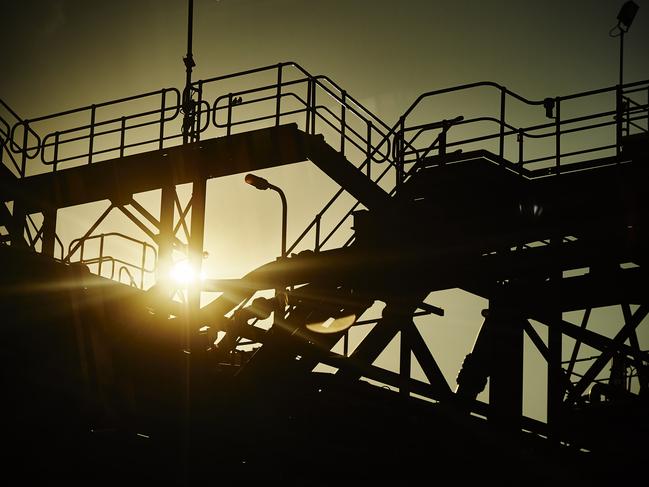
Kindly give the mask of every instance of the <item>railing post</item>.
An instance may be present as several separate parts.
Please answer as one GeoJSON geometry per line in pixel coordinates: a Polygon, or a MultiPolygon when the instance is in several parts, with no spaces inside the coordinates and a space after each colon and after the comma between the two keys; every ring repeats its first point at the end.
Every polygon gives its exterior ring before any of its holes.
{"type": "Polygon", "coordinates": [[[126,117],[122,115],[121,119],[120,140],[120,157],[121,159],[124,155],[125,145],[125,139],[126,121],[126,117]]]}
{"type": "Polygon", "coordinates": [[[316,112],[317,108],[316,103],[317,91],[317,87],[314,79],[311,79],[310,82],[312,86],[311,93],[311,100],[310,104],[311,106],[311,134],[316,134],[316,112]]]}
{"type": "Polygon", "coordinates": [[[160,119],[159,138],[159,150],[163,149],[164,139],[164,127],[165,119],[166,97],[166,89],[163,89],[161,95],[160,119]]]}
{"type": "Polygon", "coordinates": [[[310,135],[311,132],[310,124],[311,122],[311,99],[312,95],[313,83],[310,77],[307,82],[307,87],[306,104],[305,111],[306,115],[305,126],[305,132],[310,135]]]}
{"type": "Polygon", "coordinates": [[[232,107],[233,97],[231,91],[228,95],[227,119],[226,126],[226,134],[227,136],[231,135],[231,125],[232,111],[232,107]]]}
{"type": "MultiPolygon", "coordinates": [[[[446,151],[447,133],[449,127],[449,123],[446,119],[442,123],[442,130],[440,134],[438,139],[439,141],[439,145],[438,152],[440,156],[446,155],[446,151]]],[[[443,165],[445,161],[440,159],[440,165],[443,165]]]]}
{"type": "Polygon", "coordinates": [[[557,97],[555,100],[556,113],[555,118],[555,147],[556,155],[555,153],[556,163],[556,174],[559,175],[560,174],[561,156],[561,146],[560,142],[561,132],[561,119],[560,106],[561,98],[557,97]]]}
{"type": "MultiPolygon", "coordinates": [[[[194,119],[195,126],[194,131],[194,141],[200,141],[201,133],[201,115],[202,97],[203,89],[202,91],[203,82],[201,79],[198,83],[197,96],[197,101],[195,106],[197,107],[196,111],[196,115],[197,115],[194,119]]],[[[209,110],[208,112],[208,120],[209,118],[209,110]]]]}
{"type": "Polygon", "coordinates": [[[282,74],[282,65],[281,63],[277,65],[278,69],[277,78],[277,82],[276,105],[276,126],[279,126],[280,122],[281,106],[281,96],[282,74]]]}
{"type": "Polygon", "coordinates": [[[372,151],[371,139],[372,135],[372,124],[368,119],[367,124],[367,136],[366,134],[367,142],[366,147],[367,169],[367,176],[370,180],[371,178],[372,151]]]}
{"type": "Polygon", "coordinates": [[[341,131],[340,129],[341,134],[340,151],[342,155],[344,155],[345,143],[345,138],[346,116],[346,101],[347,95],[344,89],[341,94],[341,131]]]}
{"type": "Polygon", "coordinates": [[[405,121],[404,116],[400,117],[399,125],[400,129],[395,135],[395,161],[397,174],[396,175],[396,187],[399,188],[402,182],[403,175],[404,157],[404,145],[405,121]]]}
{"type": "Polygon", "coordinates": [[[92,104],[91,107],[91,115],[89,131],[89,147],[88,160],[88,164],[92,163],[93,148],[94,142],[94,128],[96,112],[96,105],[92,104]]]}
{"type": "Polygon", "coordinates": [[[57,172],[58,158],[58,148],[60,136],[60,132],[56,130],[54,140],[54,145],[53,166],[53,172],[57,172]]]}
{"type": "Polygon", "coordinates": [[[26,173],[28,142],[28,137],[29,123],[26,119],[23,124],[24,128],[23,141],[22,153],[21,162],[21,177],[25,177],[26,173]]]}
{"type": "Polygon", "coordinates": [[[504,87],[501,87],[500,108],[500,122],[499,145],[499,155],[501,159],[501,163],[504,162],[504,144],[505,122],[505,118],[506,92],[504,87]]]}
{"type": "Polygon", "coordinates": [[[624,117],[625,122],[624,133],[627,136],[631,135],[630,134],[631,123],[630,120],[631,116],[630,111],[630,99],[626,98],[623,95],[623,109],[625,113],[625,119],[624,117]]]}
{"type": "Polygon", "coordinates": [[[322,214],[318,213],[316,216],[315,240],[315,252],[319,252],[320,250],[320,236],[321,222],[321,218],[322,214]]]}
{"type": "Polygon", "coordinates": [[[616,89],[616,156],[620,156],[621,150],[622,128],[623,119],[622,112],[622,88],[619,84],[616,89]]]}
{"type": "Polygon", "coordinates": [[[524,130],[519,128],[517,135],[518,149],[518,156],[519,172],[522,173],[523,171],[524,147],[524,130]]]}

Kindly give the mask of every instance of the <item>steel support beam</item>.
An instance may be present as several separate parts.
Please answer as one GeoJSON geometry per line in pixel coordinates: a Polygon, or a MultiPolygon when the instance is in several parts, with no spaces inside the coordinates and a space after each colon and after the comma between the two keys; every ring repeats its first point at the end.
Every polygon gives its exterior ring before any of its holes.
{"type": "Polygon", "coordinates": [[[164,297],[169,298],[172,291],[168,282],[172,265],[172,259],[173,243],[175,236],[173,231],[174,225],[174,201],[176,197],[176,189],[174,184],[168,182],[163,185],[161,190],[160,209],[160,220],[159,232],[157,237],[158,249],[158,257],[156,279],[156,284],[160,286],[164,297]]]}
{"type": "Polygon", "coordinates": [[[582,395],[608,362],[612,359],[613,355],[620,349],[618,345],[621,345],[634,334],[636,329],[649,312],[649,305],[643,303],[632,316],[629,316],[621,330],[616,335],[612,341],[612,346],[608,348],[596,359],[588,370],[570,393],[566,399],[566,403],[572,404],[582,395]]]}

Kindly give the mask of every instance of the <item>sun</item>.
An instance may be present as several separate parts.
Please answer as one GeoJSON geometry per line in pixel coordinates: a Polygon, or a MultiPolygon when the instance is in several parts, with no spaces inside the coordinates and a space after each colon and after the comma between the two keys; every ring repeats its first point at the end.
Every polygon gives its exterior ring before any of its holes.
{"type": "Polygon", "coordinates": [[[191,266],[187,260],[181,260],[183,261],[176,262],[171,269],[170,274],[171,279],[175,282],[181,285],[188,285],[192,283],[196,280],[197,276],[195,269],[191,266]]]}

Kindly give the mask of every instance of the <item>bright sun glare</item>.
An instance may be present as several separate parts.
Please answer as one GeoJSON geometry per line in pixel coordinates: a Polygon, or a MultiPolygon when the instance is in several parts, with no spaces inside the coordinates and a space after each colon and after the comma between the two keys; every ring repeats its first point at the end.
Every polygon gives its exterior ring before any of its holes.
{"type": "Polygon", "coordinates": [[[178,262],[174,264],[170,272],[170,275],[173,280],[179,284],[186,285],[192,283],[196,278],[196,273],[192,266],[190,265],[188,261],[184,260],[178,262]]]}

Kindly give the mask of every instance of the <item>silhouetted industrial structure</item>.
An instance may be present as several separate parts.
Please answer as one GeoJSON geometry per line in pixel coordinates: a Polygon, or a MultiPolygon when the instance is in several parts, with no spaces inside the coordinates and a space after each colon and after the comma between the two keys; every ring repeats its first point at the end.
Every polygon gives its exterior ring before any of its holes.
{"type": "Polygon", "coordinates": [[[6,471],[25,480],[44,473],[73,485],[160,483],[284,481],[290,485],[327,485],[443,478],[510,485],[612,481],[641,470],[648,430],[647,388],[649,356],[636,332],[647,316],[647,178],[649,170],[649,80],[539,101],[527,99],[495,83],[483,82],[422,94],[391,128],[326,76],[313,76],[293,62],[192,82],[193,59],[187,55],[188,83],[184,91],[171,88],[25,121],[2,102],[1,141],[0,269],[4,438],[9,450],[6,471]],[[183,300],[168,276],[175,252],[185,253],[197,272],[204,251],[206,180],[301,162],[314,164],[341,187],[284,255],[238,280],[192,281],[183,300]],[[489,300],[480,332],[457,374],[457,383],[449,385],[413,319],[444,310],[425,301],[430,292],[458,288],[489,300]],[[523,337],[529,337],[547,364],[547,422],[523,416],[523,337]],[[494,93],[499,107],[491,116],[426,119],[419,108],[446,95],[474,91],[494,93]],[[57,211],[63,208],[109,199],[110,207],[65,249],[57,234],[57,211]],[[122,212],[146,237],[95,231],[111,211],[122,212]],[[588,328],[592,309],[619,304],[624,320],[609,325],[610,334],[588,328]],[[107,239],[121,239],[143,249],[137,265],[103,251],[107,239]],[[401,344],[398,373],[375,366],[374,362],[396,336],[401,344]],[[133,198],[134,194],[160,189],[160,214],[154,214],[133,198]],[[352,326],[374,325],[351,354],[346,339],[352,326]],[[330,219],[336,200],[350,194],[356,203],[347,214],[330,219]],[[192,200],[182,206],[176,187],[191,182],[192,200]],[[385,303],[381,317],[370,321],[362,316],[378,301],[385,303]],[[512,120],[524,109],[542,121],[521,125],[512,120]],[[564,320],[562,313],[584,309],[581,326],[564,320]],[[201,290],[223,293],[201,309],[201,290]],[[412,356],[428,380],[412,379],[412,356]],[[313,372],[319,363],[335,368],[335,374],[313,372]],[[351,237],[332,247],[335,238],[346,230],[351,237]],[[548,328],[545,340],[529,320],[548,328]],[[489,403],[477,398],[489,383],[489,403]],[[342,339],[344,353],[331,351],[342,339]]]}

